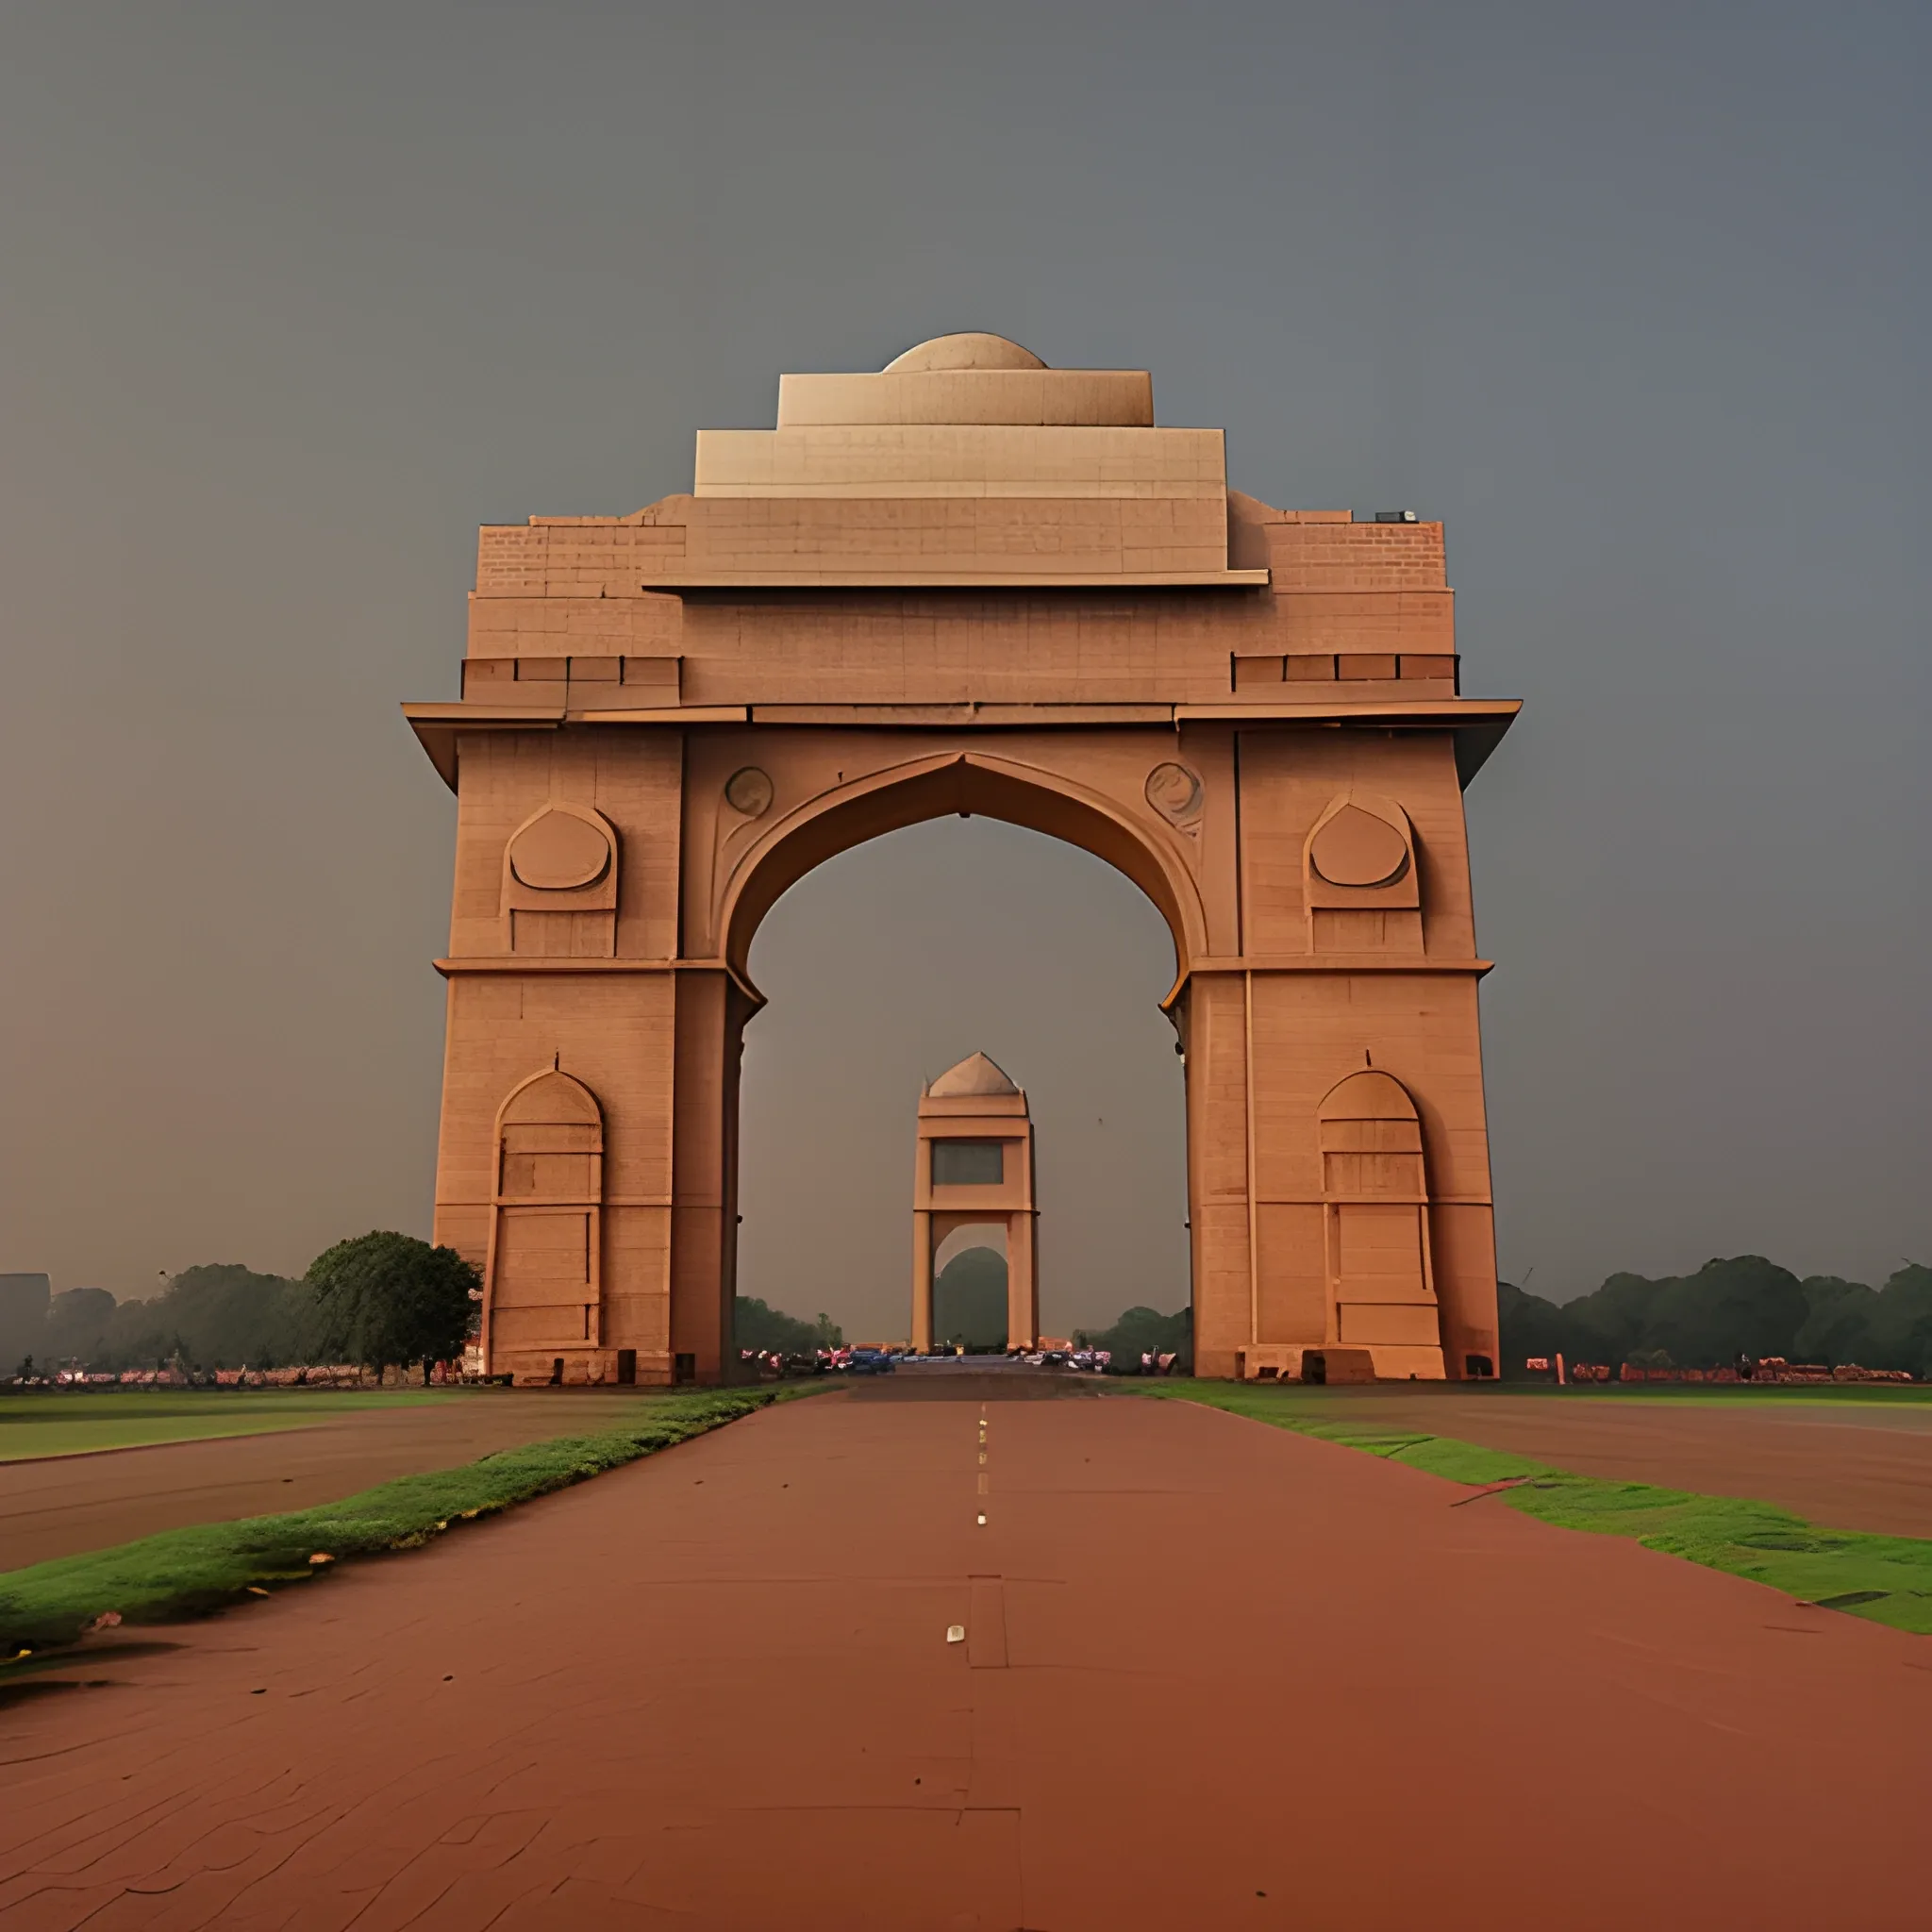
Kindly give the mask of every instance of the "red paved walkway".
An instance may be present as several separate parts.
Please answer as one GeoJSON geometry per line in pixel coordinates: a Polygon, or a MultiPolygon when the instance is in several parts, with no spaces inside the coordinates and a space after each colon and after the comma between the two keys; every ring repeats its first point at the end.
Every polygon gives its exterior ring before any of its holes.
{"type": "Polygon", "coordinates": [[[1533,1927],[1924,1925],[1923,1798],[1932,1763],[1932,1645],[1614,1541],[1553,1530],[1404,1468],[1185,1404],[1099,1399],[990,1402],[982,1499],[977,1402],[888,1400],[889,1390],[790,1405],[409,1557],[350,1571],[255,1611],[180,1632],[181,1649],[88,1669],[112,1686],[47,1696],[0,1713],[0,1918],[9,1932],[53,1927],[707,1928],[1533,1927]]]}

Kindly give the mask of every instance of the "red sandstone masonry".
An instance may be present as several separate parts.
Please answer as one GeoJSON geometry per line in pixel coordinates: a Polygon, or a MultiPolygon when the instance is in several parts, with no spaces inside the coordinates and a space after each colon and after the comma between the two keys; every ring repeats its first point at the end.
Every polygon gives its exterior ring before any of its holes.
{"type": "Polygon", "coordinates": [[[741,1031],[761,1002],[749,975],[750,941],[772,901],[824,857],[895,827],[953,811],[1000,817],[1086,847],[1134,878],[1169,923],[1177,966],[1168,1009],[1186,1055],[1196,1358],[1209,1374],[1296,1369],[1303,1348],[1364,1347],[1384,1375],[1482,1374],[1497,1357],[1486,1141],[1460,788],[1514,708],[1461,699],[1441,525],[1355,525],[1344,511],[1281,511],[1225,488],[1199,433],[1106,421],[1108,408],[1141,408],[1145,384],[1043,368],[1013,344],[974,338],[925,345],[884,375],[812,379],[796,396],[811,430],[736,433],[709,448],[696,488],[624,517],[543,519],[481,532],[462,706],[424,707],[416,723],[460,797],[438,1228],[487,1270],[486,1357],[528,1380],[721,1375],[727,1363],[736,1225],[736,1093],[741,1031]],[[511,1133],[559,1138],[541,1190],[503,1182],[511,1133]],[[1357,1120],[1402,1145],[1387,1171],[1327,1158],[1357,1120]]]}

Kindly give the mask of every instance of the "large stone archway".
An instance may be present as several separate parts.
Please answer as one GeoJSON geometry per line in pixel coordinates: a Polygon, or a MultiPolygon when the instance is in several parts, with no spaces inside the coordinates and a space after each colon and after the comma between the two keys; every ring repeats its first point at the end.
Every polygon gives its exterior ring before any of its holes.
{"type": "Polygon", "coordinates": [[[1015,344],[967,335],[923,345],[879,375],[783,377],[776,430],[700,433],[695,490],[625,517],[550,519],[483,530],[460,702],[405,708],[459,805],[436,1234],[489,1270],[483,1358],[518,1378],[654,1382],[728,1375],[735,1266],[738,1071],[742,1027],[762,1003],[746,967],[757,925],[781,892],[830,856],[897,827],[956,811],[999,817],[1082,845],[1132,877],[1164,915],[1176,949],[1168,1009],[1185,1055],[1196,1363],[1208,1374],[1293,1373],[1305,1348],[1365,1349],[1378,1375],[1490,1374],[1496,1360],[1495,1283],[1471,902],[1461,792],[1518,707],[1461,697],[1440,525],[1274,508],[1226,489],[1221,431],[1155,428],[1145,372],[1049,370],[1015,344]]]}

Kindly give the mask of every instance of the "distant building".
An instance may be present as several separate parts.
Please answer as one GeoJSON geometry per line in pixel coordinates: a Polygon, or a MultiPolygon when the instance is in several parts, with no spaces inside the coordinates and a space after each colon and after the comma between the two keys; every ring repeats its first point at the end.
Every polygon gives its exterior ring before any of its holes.
{"type": "Polygon", "coordinates": [[[933,1343],[934,1256],[938,1245],[959,1227],[998,1223],[1006,1228],[1008,1347],[1032,1349],[1038,1338],[1038,1300],[1033,1128],[1024,1091],[983,1053],[975,1053],[931,1082],[921,1095],[916,1129],[912,1308],[912,1345],[928,1351],[933,1343]]]}
{"type": "Polygon", "coordinates": [[[42,1345],[51,1296],[50,1277],[46,1273],[18,1272],[0,1274],[0,1378],[12,1375],[24,1357],[36,1352],[42,1345]]]}

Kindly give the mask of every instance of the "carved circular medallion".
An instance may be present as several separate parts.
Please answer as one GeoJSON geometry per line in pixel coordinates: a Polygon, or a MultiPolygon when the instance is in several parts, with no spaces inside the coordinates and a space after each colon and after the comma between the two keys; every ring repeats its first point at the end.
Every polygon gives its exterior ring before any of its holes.
{"type": "Polygon", "coordinates": [[[754,766],[747,766],[734,773],[724,785],[724,798],[732,808],[749,818],[756,819],[763,815],[772,804],[774,796],[773,781],[763,770],[754,766]]]}
{"type": "Polygon", "coordinates": [[[508,851],[512,874],[522,885],[540,890],[572,890],[593,884],[604,875],[611,858],[608,840],[598,826],[574,813],[552,808],[526,825],[514,839],[508,851]]]}
{"type": "Polygon", "coordinates": [[[1176,827],[1190,824],[1200,818],[1203,807],[1203,788],[1198,774],[1183,764],[1167,760],[1156,766],[1149,774],[1143,791],[1151,807],[1176,827]]]}
{"type": "Polygon", "coordinates": [[[1329,884],[1344,887],[1370,888],[1392,884],[1403,876],[1408,866],[1408,847],[1401,832],[1387,821],[1352,804],[1346,805],[1322,826],[1309,848],[1310,860],[1318,875],[1329,884]]]}

